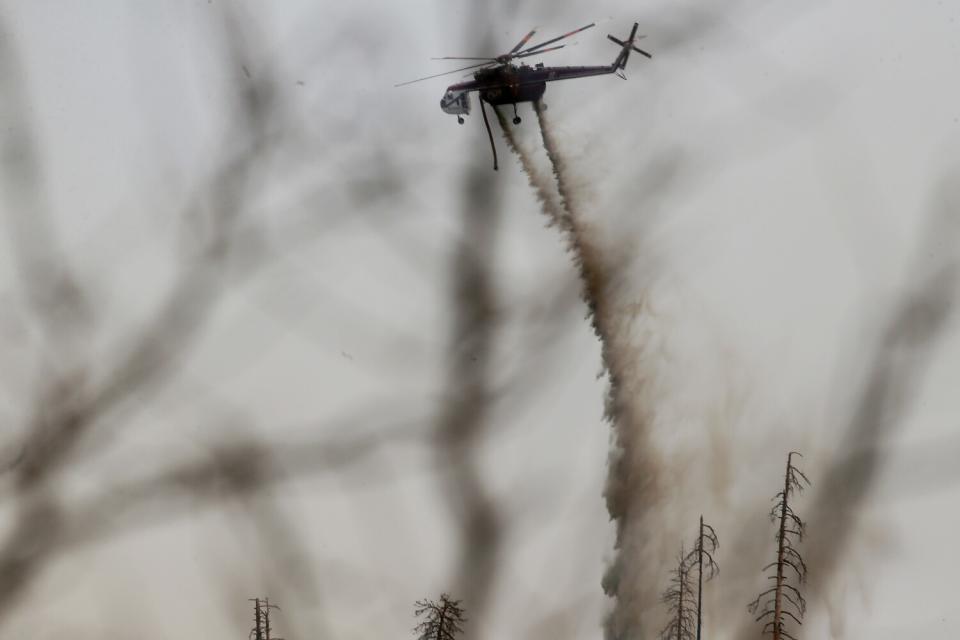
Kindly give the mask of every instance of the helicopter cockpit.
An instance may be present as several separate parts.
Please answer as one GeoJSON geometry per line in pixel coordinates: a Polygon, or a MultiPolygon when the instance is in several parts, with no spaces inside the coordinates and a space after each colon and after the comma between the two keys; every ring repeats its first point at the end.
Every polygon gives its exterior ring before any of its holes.
{"type": "Polygon", "coordinates": [[[441,109],[446,113],[458,115],[458,122],[462,125],[464,121],[461,115],[469,115],[471,106],[469,95],[469,91],[456,91],[448,89],[441,99],[440,103],[441,109]]]}

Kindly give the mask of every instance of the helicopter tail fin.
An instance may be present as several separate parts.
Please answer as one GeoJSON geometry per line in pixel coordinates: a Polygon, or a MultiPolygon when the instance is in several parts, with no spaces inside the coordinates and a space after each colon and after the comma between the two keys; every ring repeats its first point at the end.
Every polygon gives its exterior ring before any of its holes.
{"type": "Polygon", "coordinates": [[[623,41],[611,35],[607,35],[608,39],[621,46],[621,50],[613,64],[614,70],[624,70],[631,52],[635,51],[649,58],[653,58],[651,54],[635,46],[634,42],[644,37],[636,35],[638,28],[638,23],[634,23],[629,37],[623,41]]]}

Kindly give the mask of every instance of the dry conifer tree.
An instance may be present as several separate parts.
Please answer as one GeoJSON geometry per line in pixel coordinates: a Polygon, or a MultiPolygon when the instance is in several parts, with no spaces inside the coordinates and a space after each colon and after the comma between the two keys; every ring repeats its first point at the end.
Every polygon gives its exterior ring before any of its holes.
{"type": "Polygon", "coordinates": [[[414,628],[414,632],[419,640],[454,640],[462,631],[462,626],[466,621],[460,600],[452,600],[448,594],[443,593],[439,602],[424,599],[416,602],[415,616],[419,617],[424,616],[423,620],[414,628]]]}
{"type": "Polygon", "coordinates": [[[703,583],[712,579],[719,573],[719,567],[713,556],[719,546],[717,534],[711,526],[705,523],[701,514],[698,537],[694,549],[691,553],[691,561],[695,560],[697,565],[698,579],[697,606],[696,618],[697,622],[696,639],[700,640],[702,631],[702,601],[703,583]],[[706,577],[703,575],[706,569],[706,577]]]}
{"type": "Polygon", "coordinates": [[[265,636],[263,626],[263,618],[260,598],[255,598],[251,600],[255,603],[254,620],[254,626],[250,632],[249,637],[255,640],[264,640],[265,636]]]}
{"type": "Polygon", "coordinates": [[[254,598],[250,600],[255,603],[255,607],[254,620],[255,624],[248,636],[253,640],[282,640],[284,639],[272,637],[272,628],[270,624],[270,610],[275,609],[279,610],[279,606],[270,604],[268,598],[254,598]]]}
{"type": "Polygon", "coordinates": [[[719,546],[718,538],[713,528],[705,523],[701,515],[697,539],[693,549],[688,553],[681,552],[677,568],[671,572],[671,586],[662,594],[662,601],[668,605],[671,615],[671,620],[661,633],[661,640],[678,640],[700,638],[702,629],[702,594],[703,582],[711,580],[719,573],[719,568],[713,556],[719,546]],[[694,596],[692,582],[694,570],[697,575],[697,592],[694,596]]]}
{"type": "Polygon", "coordinates": [[[777,560],[763,568],[764,572],[775,568],[775,573],[767,578],[776,582],[774,586],[762,592],[747,608],[755,614],[759,611],[756,621],[765,621],[762,633],[772,635],[774,640],[797,640],[785,629],[785,622],[788,617],[800,626],[806,607],[806,602],[797,586],[806,580],[807,566],[794,545],[802,540],[805,525],[789,505],[790,498],[810,484],[808,479],[792,462],[792,456],[802,457],[799,453],[789,452],[787,460],[783,490],[774,497],[776,503],[770,513],[771,520],[779,523],[776,539],[778,548],[777,560]]]}
{"type": "Polygon", "coordinates": [[[677,568],[671,571],[670,587],[662,595],[662,600],[668,607],[670,614],[670,621],[660,634],[660,640],[694,640],[695,636],[696,622],[695,595],[691,581],[691,576],[697,557],[694,552],[688,553],[682,549],[678,559],[677,568]]]}

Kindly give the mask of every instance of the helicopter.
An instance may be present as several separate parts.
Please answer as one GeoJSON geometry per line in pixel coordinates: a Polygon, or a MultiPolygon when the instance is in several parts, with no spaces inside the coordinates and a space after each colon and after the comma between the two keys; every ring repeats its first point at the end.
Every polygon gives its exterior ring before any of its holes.
{"type": "Polygon", "coordinates": [[[538,103],[544,94],[548,82],[610,74],[626,79],[623,73],[631,52],[635,51],[648,58],[652,58],[652,54],[637,47],[634,42],[646,36],[637,36],[638,23],[634,23],[628,39],[621,40],[611,35],[606,36],[622,48],[615,60],[610,65],[580,66],[546,66],[539,62],[532,67],[522,62],[518,66],[513,61],[565,48],[565,44],[549,46],[593,27],[597,24],[592,23],[530,47],[524,47],[536,33],[535,29],[526,34],[509,52],[495,57],[469,57],[447,56],[433,59],[481,61],[465,67],[397,84],[398,87],[454,73],[476,69],[473,80],[450,85],[441,99],[440,106],[443,112],[457,116],[458,124],[464,124],[464,116],[471,112],[470,92],[478,92],[483,118],[490,141],[494,159],[494,170],[498,169],[496,150],[484,103],[488,103],[495,109],[500,105],[513,105],[513,125],[519,125],[522,121],[517,112],[517,104],[524,102],[538,103]]]}

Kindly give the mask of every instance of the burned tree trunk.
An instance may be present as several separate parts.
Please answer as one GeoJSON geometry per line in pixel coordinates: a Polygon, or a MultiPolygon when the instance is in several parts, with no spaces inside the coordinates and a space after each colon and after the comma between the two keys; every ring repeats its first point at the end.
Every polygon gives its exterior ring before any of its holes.
{"type": "Polygon", "coordinates": [[[447,623],[447,616],[448,602],[444,600],[439,616],[436,632],[434,636],[434,640],[443,640],[442,632],[447,623]]]}
{"type": "Polygon", "coordinates": [[[719,568],[713,556],[719,546],[717,534],[711,526],[705,523],[701,514],[698,537],[695,548],[692,553],[696,554],[698,568],[697,625],[696,639],[700,640],[702,632],[702,598],[704,578],[704,563],[706,558],[707,576],[705,580],[709,581],[719,573],[719,568]]]}
{"type": "Polygon", "coordinates": [[[775,496],[776,503],[770,513],[771,520],[779,523],[776,539],[778,548],[776,561],[763,568],[764,572],[775,568],[775,573],[767,578],[775,581],[775,586],[764,591],[747,608],[753,613],[760,612],[755,621],[766,620],[762,633],[771,635],[776,640],[796,640],[785,628],[785,618],[789,617],[798,625],[802,624],[801,619],[805,613],[806,602],[798,587],[790,583],[790,577],[794,575],[798,584],[805,582],[807,571],[806,564],[794,545],[802,540],[805,525],[789,505],[789,498],[810,484],[806,476],[792,464],[792,457],[799,453],[789,452],[787,460],[783,490],[775,496]]]}
{"type": "Polygon", "coordinates": [[[255,615],[254,619],[255,625],[251,632],[255,640],[264,640],[261,603],[259,598],[252,599],[255,604],[255,615]]]}
{"type": "Polygon", "coordinates": [[[272,628],[270,622],[270,610],[275,609],[280,610],[279,606],[269,604],[269,598],[252,598],[251,601],[255,603],[255,614],[254,619],[255,625],[249,634],[256,640],[284,640],[272,637],[272,628]]]}

